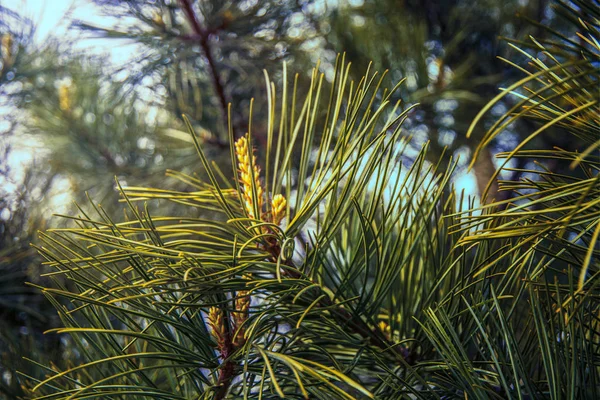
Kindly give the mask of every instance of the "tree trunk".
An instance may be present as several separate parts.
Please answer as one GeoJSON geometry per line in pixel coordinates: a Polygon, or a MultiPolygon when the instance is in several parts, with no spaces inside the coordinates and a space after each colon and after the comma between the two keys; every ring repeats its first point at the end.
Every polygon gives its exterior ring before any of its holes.
{"type": "Polygon", "coordinates": [[[494,181],[489,187],[486,194],[486,189],[496,170],[495,166],[493,162],[491,152],[486,148],[480,153],[474,166],[474,170],[476,178],[478,190],[481,197],[481,203],[484,204],[493,202],[494,200],[498,200],[498,183],[496,178],[494,181]]]}

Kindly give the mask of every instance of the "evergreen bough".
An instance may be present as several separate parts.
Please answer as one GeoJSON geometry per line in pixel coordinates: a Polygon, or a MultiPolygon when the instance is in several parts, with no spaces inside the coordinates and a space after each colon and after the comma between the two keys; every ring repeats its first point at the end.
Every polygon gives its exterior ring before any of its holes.
{"type": "Polygon", "coordinates": [[[245,136],[235,138],[230,127],[232,174],[225,173],[210,161],[191,124],[187,123],[205,171],[197,177],[169,171],[169,175],[189,184],[189,192],[118,186],[126,206],[126,220],[118,222],[95,204],[95,216],[84,212],[71,219],[77,227],[51,230],[42,234],[41,253],[55,272],[56,286],[41,289],[56,308],[65,326],[55,331],[69,334],[86,363],[60,371],[49,365],[47,380],[26,379],[32,397],[43,399],[124,398],[184,399],[265,398],[469,398],[473,399],[600,398],[598,239],[600,228],[598,131],[599,13],[585,1],[574,1],[572,5],[560,3],[563,10],[580,28],[580,42],[551,31],[552,39],[518,43],[530,66],[518,67],[526,76],[502,92],[495,101],[512,93],[521,99],[490,128],[479,149],[485,148],[512,120],[531,117],[540,127],[510,153],[498,155],[506,161],[519,157],[570,164],[572,173],[565,175],[540,168],[528,170],[528,180],[500,182],[500,189],[513,192],[507,200],[484,199],[479,208],[452,188],[455,162],[438,166],[427,161],[427,145],[416,150],[402,133],[402,122],[412,108],[388,101],[397,87],[383,89],[384,76],[368,70],[360,82],[349,82],[349,67],[340,56],[331,85],[315,68],[305,99],[297,96],[297,81],[289,88],[285,71],[282,92],[266,77],[269,112],[265,145],[259,149],[253,142],[252,120],[245,136]],[[534,149],[530,140],[552,128],[573,136],[574,149],[534,149]],[[198,210],[198,218],[152,215],[152,200],[169,200],[198,210]],[[524,51],[529,48],[544,55],[545,61],[524,51]]]}

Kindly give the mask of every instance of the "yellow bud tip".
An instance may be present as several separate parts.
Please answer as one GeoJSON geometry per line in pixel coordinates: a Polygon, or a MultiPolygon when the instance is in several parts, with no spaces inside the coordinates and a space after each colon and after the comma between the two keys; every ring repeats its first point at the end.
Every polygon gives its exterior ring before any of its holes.
{"type": "Polygon", "coordinates": [[[210,307],[208,315],[208,325],[210,326],[213,336],[217,342],[220,348],[224,346],[225,338],[225,330],[223,322],[223,311],[216,307],[210,307]]]}
{"type": "Polygon", "coordinates": [[[389,332],[390,328],[388,324],[384,321],[380,321],[378,325],[379,329],[383,332],[389,332]]]}
{"type": "Polygon", "coordinates": [[[153,14],[153,15],[152,19],[155,24],[160,26],[164,26],[164,22],[161,14],[156,11],[153,14]]]}
{"type": "Polygon", "coordinates": [[[273,197],[272,202],[272,222],[275,224],[279,224],[283,218],[285,214],[285,210],[286,208],[287,202],[284,196],[280,194],[278,194],[273,197]]]}
{"type": "Polygon", "coordinates": [[[11,51],[13,43],[13,39],[11,34],[9,33],[5,33],[7,34],[2,35],[2,37],[0,45],[2,49],[2,50],[5,54],[11,51]]]}
{"type": "Polygon", "coordinates": [[[58,90],[59,104],[60,109],[64,111],[69,111],[71,108],[71,87],[69,84],[63,83],[59,88],[58,90]]]}

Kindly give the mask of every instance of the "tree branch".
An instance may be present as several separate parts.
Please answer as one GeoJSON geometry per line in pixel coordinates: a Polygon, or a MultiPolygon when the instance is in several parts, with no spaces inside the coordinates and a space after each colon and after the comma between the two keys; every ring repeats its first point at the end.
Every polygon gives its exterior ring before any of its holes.
{"type": "MultiPolygon", "coordinates": [[[[367,341],[371,345],[383,350],[390,351],[398,358],[400,358],[410,365],[415,364],[414,355],[410,350],[406,349],[400,348],[390,341],[376,328],[372,329],[362,318],[358,318],[348,310],[333,303],[329,296],[325,296],[318,304],[319,307],[329,308],[332,315],[340,325],[349,327],[353,333],[357,334],[367,341]]],[[[301,274],[291,260],[287,260],[282,263],[289,267],[282,271],[282,274],[296,279],[301,278],[301,274]]],[[[271,254],[272,258],[276,263],[280,256],[281,248],[277,241],[268,242],[266,248],[271,254]]],[[[318,286],[322,293],[326,293],[322,290],[320,285],[318,286]]]]}
{"type": "Polygon", "coordinates": [[[211,30],[203,29],[189,0],[180,0],[181,6],[195,34],[182,37],[185,40],[196,40],[200,45],[208,64],[214,89],[220,104],[222,117],[225,129],[227,129],[228,123],[228,105],[229,101],[227,100],[223,83],[217,69],[215,61],[212,54],[211,45],[209,40],[211,34],[215,33],[216,30],[211,30]]]}
{"type": "Polygon", "coordinates": [[[235,372],[235,366],[230,358],[234,351],[234,347],[232,341],[232,330],[230,324],[228,312],[226,314],[227,318],[224,318],[224,326],[226,334],[224,339],[224,348],[221,349],[220,356],[223,361],[223,364],[220,369],[215,396],[215,400],[220,400],[225,398],[227,394],[235,372]]]}

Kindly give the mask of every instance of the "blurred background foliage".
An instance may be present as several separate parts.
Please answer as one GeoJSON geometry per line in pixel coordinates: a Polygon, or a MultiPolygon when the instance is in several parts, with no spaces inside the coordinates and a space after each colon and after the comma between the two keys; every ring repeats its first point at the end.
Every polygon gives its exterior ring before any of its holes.
{"type": "MultiPolygon", "coordinates": [[[[164,177],[167,168],[195,175],[201,168],[180,116],[186,114],[203,140],[211,158],[226,166],[229,162],[227,116],[230,111],[235,138],[246,132],[252,97],[253,130],[259,154],[267,134],[264,69],[276,83],[281,80],[281,64],[285,62],[290,76],[297,74],[298,92],[305,90],[313,64],[318,61],[327,79],[332,79],[336,55],[342,51],[353,65],[351,72],[357,80],[372,62],[374,70],[389,70],[388,81],[406,81],[392,100],[404,99],[403,109],[420,102],[420,107],[410,113],[403,127],[416,149],[429,140],[429,157],[449,163],[450,157],[460,156],[458,185],[480,195],[499,165],[492,155],[510,149],[523,139],[519,125],[533,123],[522,119],[508,126],[478,158],[472,173],[465,170],[473,152],[494,118],[505,113],[513,104],[509,98],[497,103],[469,140],[464,134],[477,112],[519,73],[500,58],[522,58],[503,37],[513,38],[518,43],[530,34],[543,41],[547,26],[572,38],[571,28],[547,0],[466,1],[366,0],[311,1],[305,0],[228,1],[212,0],[96,0],[94,9],[103,18],[91,20],[64,18],[71,35],[35,40],[36,24],[9,2],[0,3],[0,270],[0,318],[5,322],[0,329],[0,391],[9,397],[19,395],[15,369],[39,375],[32,364],[13,357],[24,349],[36,359],[61,363],[69,342],[40,334],[43,330],[56,324],[49,304],[26,281],[40,284],[44,272],[30,243],[36,241],[36,231],[54,223],[52,212],[67,213],[75,211],[72,200],[83,203],[87,193],[112,216],[120,209],[113,176],[128,187],[140,185],[183,190],[182,182],[164,177]],[[118,64],[77,44],[80,40],[92,38],[117,47],[127,43],[135,46],[126,63],[118,64]]],[[[570,147],[566,136],[552,133],[535,139],[536,148],[570,147]]],[[[541,168],[526,158],[517,158],[509,179],[516,180],[528,170],[541,168]]],[[[492,186],[488,198],[503,199],[507,194],[492,186]]],[[[154,206],[166,213],[172,205],[154,199],[154,206]]],[[[564,165],[544,165],[560,174],[564,165]]]]}

